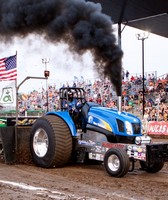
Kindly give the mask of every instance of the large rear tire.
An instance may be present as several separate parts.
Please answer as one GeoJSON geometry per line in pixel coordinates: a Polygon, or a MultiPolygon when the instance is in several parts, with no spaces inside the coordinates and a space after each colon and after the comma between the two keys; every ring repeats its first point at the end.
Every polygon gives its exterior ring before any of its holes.
{"type": "Polygon", "coordinates": [[[152,163],[154,164],[149,164],[149,165],[144,161],[140,161],[140,165],[142,170],[147,171],[149,173],[156,173],[162,169],[164,165],[164,162],[163,161],[152,163]]]}
{"type": "Polygon", "coordinates": [[[72,149],[72,137],[69,128],[65,122],[64,121],[64,120],[57,116],[53,115],[48,115],[37,119],[32,128],[32,130],[30,138],[30,149],[32,157],[33,160],[35,164],[41,167],[47,168],[56,167],[61,167],[67,164],[71,157],[72,149]]]}
{"type": "Polygon", "coordinates": [[[106,153],[104,159],[104,164],[105,168],[108,173],[109,174],[114,177],[122,177],[128,173],[130,165],[130,161],[128,156],[125,150],[123,149],[119,149],[115,148],[113,149],[109,149],[106,153]]]}

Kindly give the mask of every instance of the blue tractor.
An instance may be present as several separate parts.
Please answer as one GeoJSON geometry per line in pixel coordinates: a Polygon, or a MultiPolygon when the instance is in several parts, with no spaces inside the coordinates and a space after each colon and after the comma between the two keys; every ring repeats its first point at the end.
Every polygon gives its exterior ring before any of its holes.
{"type": "Polygon", "coordinates": [[[75,88],[68,87],[60,88],[60,111],[53,112],[49,112],[44,116],[37,119],[36,120],[32,127],[30,138],[30,149],[33,160],[35,164],[41,167],[48,168],[65,166],[67,164],[71,161],[79,162],[82,163],[89,160],[93,161],[97,161],[103,164],[107,173],[114,177],[122,177],[130,171],[134,171],[134,162],[139,161],[141,168],[150,173],[155,173],[161,170],[164,166],[164,162],[168,161],[168,144],[154,144],[149,136],[142,134],[142,125],[140,119],[130,113],[124,112],[101,106],[95,103],[86,101],[84,88],[73,87],[75,88]]]}

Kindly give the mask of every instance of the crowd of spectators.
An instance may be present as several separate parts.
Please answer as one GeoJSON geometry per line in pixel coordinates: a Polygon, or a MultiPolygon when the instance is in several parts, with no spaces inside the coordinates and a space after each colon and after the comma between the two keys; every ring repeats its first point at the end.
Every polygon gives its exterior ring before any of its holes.
{"type": "MultiPolygon", "coordinates": [[[[162,121],[168,121],[168,104],[167,100],[168,94],[168,74],[158,78],[157,79],[153,73],[152,74],[148,74],[144,81],[145,85],[145,103],[144,101],[145,109],[145,113],[144,117],[149,121],[153,120],[162,121]]],[[[92,101],[107,107],[117,109],[117,103],[118,99],[114,89],[111,83],[108,79],[104,80],[96,79],[98,80],[84,80],[83,77],[81,81],[74,80],[72,83],[66,83],[61,86],[66,87],[70,86],[77,87],[83,87],[86,92],[86,97],[87,101],[92,101]]],[[[30,110],[54,111],[60,109],[59,96],[59,88],[55,85],[49,85],[47,92],[44,88],[40,91],[33,91],[28,94],[19,94],[19,104],[20,114],[30,110]],[[46,100],[48,95],[48,101],[46,100]]],[[[135,110],[133,111],[139,112],[139,115],[142,115],[142,105],[143,96],[142,83],[142,79],[141,75],[137,76],[130,75],[127,73],[127,77],[123,78],[122,85],[122,109],[129,112],[135,110]]]]}

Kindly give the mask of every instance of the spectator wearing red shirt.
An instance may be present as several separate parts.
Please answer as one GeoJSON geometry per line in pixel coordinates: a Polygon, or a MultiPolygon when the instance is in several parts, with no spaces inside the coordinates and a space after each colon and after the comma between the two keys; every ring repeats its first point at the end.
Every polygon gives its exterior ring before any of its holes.
{"type": "Polygon", "coordinates": [[[132,75],[130,79],[132,83],[133,82],[135,81],[135,77],[133,76],[132,75]]]}

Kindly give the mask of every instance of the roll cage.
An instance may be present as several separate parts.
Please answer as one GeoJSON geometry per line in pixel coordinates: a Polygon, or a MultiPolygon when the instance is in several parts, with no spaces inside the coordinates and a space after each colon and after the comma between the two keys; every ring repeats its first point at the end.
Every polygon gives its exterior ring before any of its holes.
{"type": "Polygon", "coordinates": [[[77,100],[78,101],[80,101],[83,105],[86,101],[85,93],[86,95],[86,93],[84,89],[83,88],[75,87],[62,87],[62,89],[61,87],[59,91],[60,101],[60,107],[62,111],[66,110],[69,108],[65,107],[65,102],[69,102],[70,100],[68,94],[68,93],[72,93],[73,94],[73,98],[77,100]]]}

